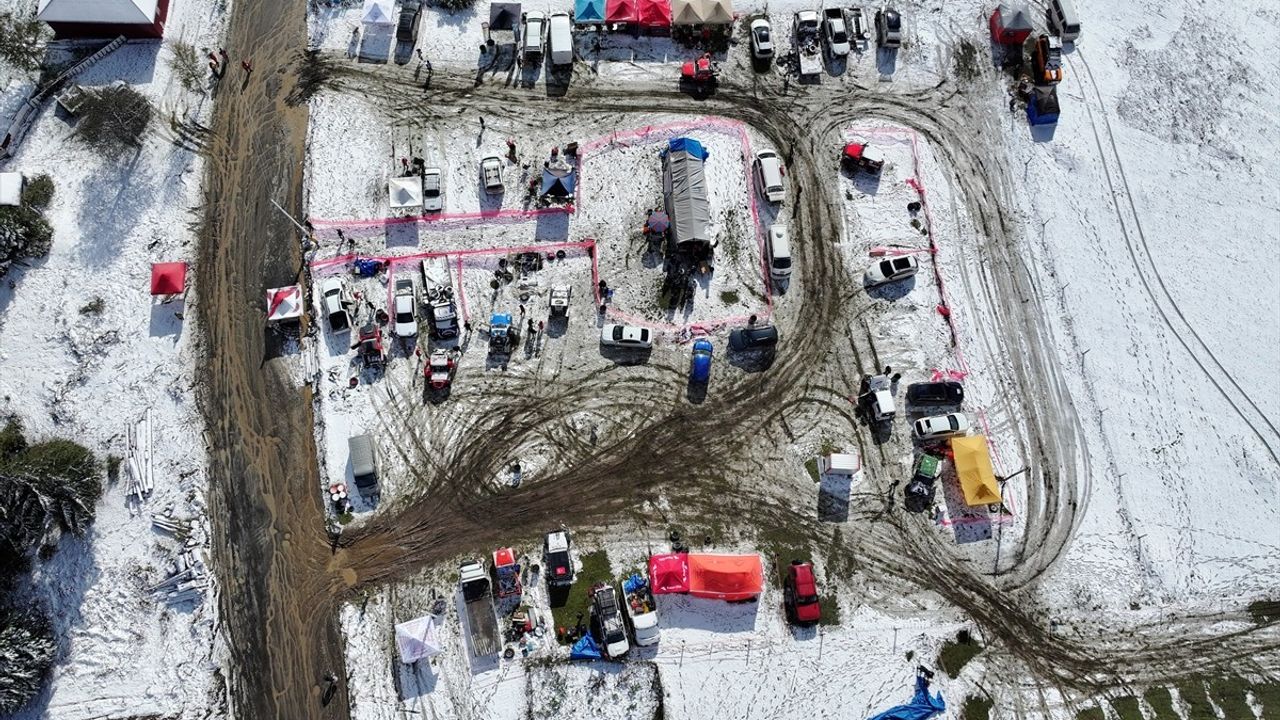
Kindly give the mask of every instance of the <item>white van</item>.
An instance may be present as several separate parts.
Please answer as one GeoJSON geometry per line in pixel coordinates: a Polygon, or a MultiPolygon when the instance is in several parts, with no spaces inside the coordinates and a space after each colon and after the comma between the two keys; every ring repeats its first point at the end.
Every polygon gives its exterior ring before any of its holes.
{"type": "Polygon", "coordinates": [[[569,13],[552,13],[548,24],[549,46],[552,66],[572,65],[574,53],[571,21],[569,13]]]}
{"type": "Polygon", "coordinates": [[[780,160],[775,152],[766,150],[757,153],[755,162],[758,188],[765,199],[772,203],[781,203],[785,198],[785,190],[783,182],[780,160]]]}
{"type": "Polygon", "coordinates": [[[772,277],[780,279],[788,278],[792,271],[792,259],[789,244],[789,236],[787,226],[783,224],[775,224],[770,227],[766,247],[770,272],[772,277]]]}
{"type": "Polygon", "coordinates": [[[1082,31],[1078,16],[1074,7],[1072,0],[1051,0],[1047,12],[1047,18],[1050,28],[1060,37],[1063,42],[1074,42],[1081,36],[1082,31]]]}
{"type": "Polygon", "coordinates": [[[547,19],[545,13],[539,12],[528,12],[522,17],[523,23],[521,45],[521,51],[524,58],[529,59],[536,59],[542,55],[547,19]]]}

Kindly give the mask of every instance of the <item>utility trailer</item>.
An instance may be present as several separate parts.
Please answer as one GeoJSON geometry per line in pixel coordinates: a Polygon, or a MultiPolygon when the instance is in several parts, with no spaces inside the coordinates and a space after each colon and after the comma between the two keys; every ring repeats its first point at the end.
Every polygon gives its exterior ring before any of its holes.
{"type": "Polygon", "coordinates": [[[472,654],[477,658],[492,656],[498,652],[501,644],[492,594],[492,584],[482,562],[477,560],[468,560],[460,564],[460,587],[465,605],[465,615],[472,654]]]}

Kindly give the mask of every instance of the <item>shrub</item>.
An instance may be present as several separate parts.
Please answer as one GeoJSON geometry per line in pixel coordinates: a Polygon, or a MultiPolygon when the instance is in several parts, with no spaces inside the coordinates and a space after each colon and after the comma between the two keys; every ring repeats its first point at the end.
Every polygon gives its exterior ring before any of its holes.
{"type": "Polygon", "coordinates": [[[27,442],[23,434],[21,423],[15,419],[9,419],[2,430],[0,428],[0,465],[27,449],[27,442]]]}
{"type": "Polygon", "coordinates": [[[462,10],[471,8],[475,5],[475,0],[435,0],[434,4],[435,6],[451,10],[462,10]]]}
{"type": "Polygon", "coordinates": [[[6,608],[0,610],[0,656],[4,661],[0,663],[0,713],[11,713],[17,711],[39,692],[54,658],[56,647],[49,619],[40,611],[29,608],[21,609],[6,608]]]}
{"type": "Polygon", "coordinates": [[[87,98],[75,128],[75,136],[91,147],[109,157],[121,155],[128,150],[140,147],[143,135],[153,115],[153,108],[148,99],[134,88],[127,85],[116,85],[97,89],[87,98]]]}
{"type": "Polygon", "coordinates": [[[0,517],[0,555],[20,564],[34,547],[56,532],[63,531],[81,534],[94,518],[96,505],[102,493],[99,464],[89,450],[69,440],[55,439],[27,446],[0,462],[0,506],[6,509],[0,517]]]}
{"type": "Polygon", "coordinates": [[[41,257],[47,254],[51,248],[53,229],[41,212],[30,206],[24,205],[15,207],[0,207],[0,275],[3,275],[14,261],[29,258],[41,257]]]}
{"type": "Polygon", "coordinates": [[[41,174],[29,180],[23,189],[21,197],[21,203],[35,209],[42,210],[48,206],[54,193],[54,185],[50,176],[46,174],[41,174]]]}
{"type": "Polygon", "coordinates": [[[206,67],[193,45],[178,39],[170,44],[171,56],[169,60],[169,65],[182,87],[189,91],[203,94],[207,75],[206,67]]]}
{"type": "Polygon", "coordinates": [[[44,55],[44,45],[50,34],[46,26],[36,18],[34,14],[27,17],[20,17],[11,12],[0,13],[0,60],[22,70],[30,72],[40,68],[44,55]]]}

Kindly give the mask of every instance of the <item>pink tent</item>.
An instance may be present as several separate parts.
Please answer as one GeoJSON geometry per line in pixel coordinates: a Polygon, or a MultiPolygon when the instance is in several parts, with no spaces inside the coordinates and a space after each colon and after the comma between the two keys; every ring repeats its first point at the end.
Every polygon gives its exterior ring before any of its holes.
{"type": "Polygon", "coordinates": [[[638,21],[638,13],[637,0],[608,0],[606,7],[606,21],[611,24],[632,23],[638,21]]]}
{"type": "Polygon", "coordinates": [[[639,0],[638,15],[638,23],[646,27],[667,28],[672,25],[672,13],[669,0],[639,0]]]}
{"type": "Polygon", "coordinates": [[[687,560],[687,554],[681,553],[668,554],[651,556],[649,563],[649,575],[651,590],[655,594],[685,593],[689,591],[689,568],[687,560]]]}
{"type": "Polygon", "coordinates": [[[151,278],[151,295],[155,296],[176,295],[183,294],[185,290],[185,283],[187,264],[180,262],[170,262],[168,263],[153,263],[151,278]]]}

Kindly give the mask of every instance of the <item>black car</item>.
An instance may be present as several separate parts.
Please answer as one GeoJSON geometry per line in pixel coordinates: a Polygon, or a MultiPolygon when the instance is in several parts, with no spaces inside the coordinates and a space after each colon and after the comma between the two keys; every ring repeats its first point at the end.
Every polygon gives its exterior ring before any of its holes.
{"type": "Polygon", "coordinates": [[[731,350],[740,351],[774,347],[778,341],[778,332],[775,326],[753,326],[732,331],[729,338],[729,346],[731,350]]]}
{"type": "Polygon", "coordinates": [[[422,7],[422,3],[418,0],[405,0],[400,13],[396,34],[397,41],[404,43],[416,43],[422,7]]]}
{"type": "Polygon", "coordinates": [[[907,389],[907,402],[916,405],[961,405],[964,399],[963,387],[959,382],[951,381],[917,383],[909,385],[907,389]]]}

